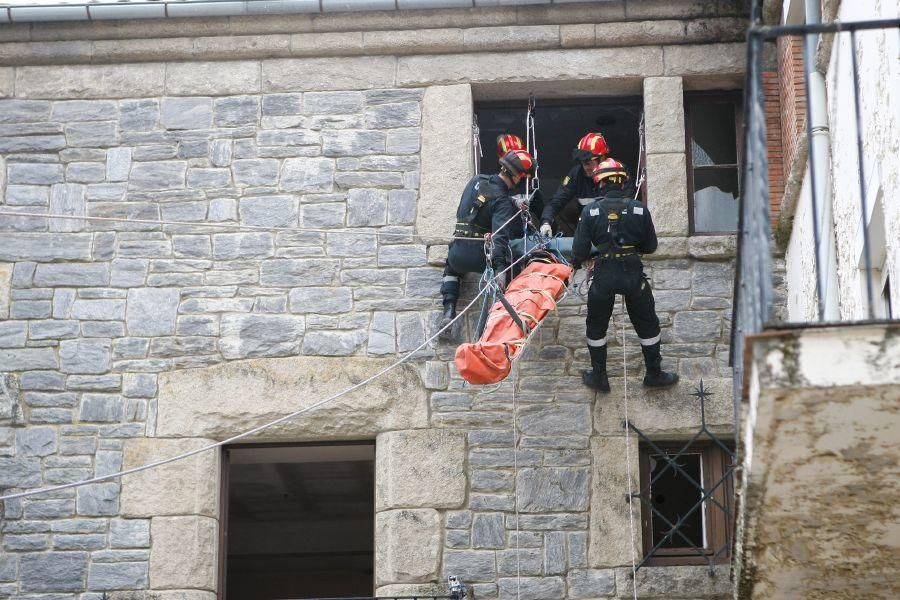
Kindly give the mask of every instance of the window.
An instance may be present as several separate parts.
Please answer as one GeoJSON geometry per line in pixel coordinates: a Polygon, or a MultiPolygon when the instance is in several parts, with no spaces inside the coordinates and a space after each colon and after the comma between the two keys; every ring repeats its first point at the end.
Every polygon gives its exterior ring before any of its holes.
{"type": "Polygon", "coordinates": [[[225,448],[223,456],[222,516],[220,559],[220,600],[265,600],[349,596],[371,596],[374,586],[374,445],[368,442],[306,445],[242,445],[225,448]]]}
{"type": "Polygon", "coordinates": [[[717,563],[727,562],[730,556],[733,518],[733,481],[729,468],[733,462],[733,453],[715,442],[697,442],[682,452],[684,442],[643,443],[640,448],[640,461],[643,551],[649,565],[677,565],[717,563]],[[677,468],[670,463],[667,457],[677,463],[677,468]],[[679,526],[673,532],[673,526],[680,522],[679,526]]]}
{"type": "MultiPolygon", "coordinates": [[[[545,204],[553,197],[562,180],[575,164],[571,155],[579,140],[588,132],[601,132],[607,141],[611,155],[626,166],[633,182],[640,152],[639,126],[643,100],[632,98],[588,98],[576,100],[537,100],[534,115],[539,164],[539,174],[541,190],[545,204]]],[[[476,103],[475,108],[483,154],[479,168],[480,172],[489,174],[498,172],[499,166],[495,150],[497,136],[508,132],[525,139],[526,100],[514,101],[476,103]]],[[[573,200],[556,218],[556,227],[566,235],[573,235],[582,207],[573,200]]]]}
{"type": "Polygon", "coordinates": [[[688,172],[688,188],[690,204],[690,222],[692,234],[713,234],[732,233],[737,230],[740,192],[739,167],[740,163],[739,126],[741,115],[738,96],[728,94],[692,94],[685,97],[685,113],[688,172]]]}

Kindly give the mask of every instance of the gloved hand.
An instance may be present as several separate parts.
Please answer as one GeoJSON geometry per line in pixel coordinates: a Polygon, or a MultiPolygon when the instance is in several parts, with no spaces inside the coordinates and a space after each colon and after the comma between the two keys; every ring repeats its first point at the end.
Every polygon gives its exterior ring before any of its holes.
{"type": "Polygon", "coordinates": [[[550,224],[545,222],[541,225],[539,230],[541,235],[547,237],[552,237],[553,233],[552,228],[550,224]]]}

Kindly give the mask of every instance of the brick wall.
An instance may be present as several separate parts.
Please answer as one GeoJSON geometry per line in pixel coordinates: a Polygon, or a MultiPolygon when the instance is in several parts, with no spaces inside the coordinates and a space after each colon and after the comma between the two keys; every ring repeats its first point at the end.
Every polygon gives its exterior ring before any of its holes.
{"type": "Polygon", "coordinates": [[[778,75],[779,97],[781,109],[781,139],[783,150],[783,163],[786,175],[788,173],[796,155],[799,142],[803,134],[806,120],[806,99],[804,85],[802,47],[802,37],[780,37],[777,42],[778,62],[778,75]]]}
{"type": "Polygon", "coordinates": [[[777,72],[768,71],[763,73],[764,108],[766,117],[766,123],[768,146],[769,186],[769,198],[772,224],[776,223],[780,215],[782,198],[784,193],[785,173],[784,150],[783,146],[780,92],[780,84],[777,72]]]}

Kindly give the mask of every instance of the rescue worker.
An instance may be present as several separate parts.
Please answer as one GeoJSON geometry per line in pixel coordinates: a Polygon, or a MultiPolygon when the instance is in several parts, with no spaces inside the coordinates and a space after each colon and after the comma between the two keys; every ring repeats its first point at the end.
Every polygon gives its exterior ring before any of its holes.
{"type": "MultiPolygon", "coordinates": [[[[516,193],[512,196],[518,208],[520,208],[527,202],[529,211],[537,223],[539,223],[544,209],[543,197],[540,190],[534,190],[530,200],[528,202],[526,191],[526,179],[523,179],[517,187],[515,191],[516,193]]],[[[502,134],[497,136],[496,141],[496,149],[498,160],[509,151],[514,150],[527,150],[525,143],[520,137],[512,134],[502,134]]]]}
{"type": "MultiPolygon", "coordinates": [[[[506,152],[500,159],[500,172],[494,176],[478,175],[469,182],[463,192],[457,211],[457,221],[453,240],[450,245],[441,288],[443,299],[443,313],[440,327],[446,326],[456,315],[456,306],[459,298],[460,278],[466,272],[482,273],[486,269],[485,234],[490,233],[493,246],[490,258],[495,273],[499,273],[513,263],[509,245],[510,237],[523,237],[523,222],[517,215],[518,210],[511,195],[521,182],[533,172],[534,161],[527,151],[519,149],[506,152]]],[[[504,282],[501,277],[501,287],[504,282]]]]}
{"type": "Polygon", "coordinates": [[[599,251],[593,265],[593,281],[589,290],[586,323],[587,343],[593,369],[583,371],[582,380],[585,385],[605,393],[610,391],[606,368],[607,348],[607,329],[613,311],[616,293],[623,295],[630,320],[639,338],[646,367],[643,385],[653,388],[670,386],[678,382],[678,375],[661,370],[660,336],[661,332],[651,287],[644,273],[640,255],[653,253],[657,247],[658,241],[649,211],[643,204],[633,198],[633,189],[626,189],[628,175],[624,165],[609,157],[600,163],[593,173],[593,179],[598,184],[601,197],[584,207],[573,239],[573,261],[577,268],[590,257],[592,243],[599,251]]]}
{"type": "Polygon", "coordinates": [[[540,233],[548,237],[552,236],[552,224],[557,216],[569,203],[573,198],[577,198],[579,203],[583,207],[600,195],[598,185],[593,179],[592,175],[602,160],[606,159],[609,153],[609,149],[605,139],[601,133],[587,133],[578,143],[572,154],[573,159],[581,163],[574,166],[563,180],[550,202],[545,206],[541,215],[540,233]]]}

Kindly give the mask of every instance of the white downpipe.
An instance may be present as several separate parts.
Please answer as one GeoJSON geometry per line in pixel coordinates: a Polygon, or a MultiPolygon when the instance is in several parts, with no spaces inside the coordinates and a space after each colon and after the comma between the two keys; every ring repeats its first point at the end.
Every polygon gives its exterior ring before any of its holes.
{"type": "MultiPolygon", "coordinates": [[[[814,225],[820,233],[820,244],[816,258],[820,266],[819,274],[824,304],[824,319],[830,321],[840,320],[836,245],[833,216],[832,196],[830,131],[828,123],[825,78],[816,66],[818,36],[810,35],[805,37],[806,65],[806,75],[809,85],[809,96],[807,106],[811,128],[812,147],[809,153],[810,161],[814,160],[815,184],[816,195],[810,200],[816,203],[819,222],[814,225]]],[[[805,20],[808,25],[821,23],[820,0],[805,0],[805,20]]]]}

